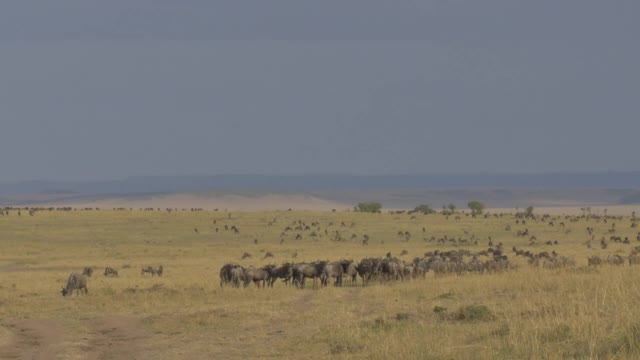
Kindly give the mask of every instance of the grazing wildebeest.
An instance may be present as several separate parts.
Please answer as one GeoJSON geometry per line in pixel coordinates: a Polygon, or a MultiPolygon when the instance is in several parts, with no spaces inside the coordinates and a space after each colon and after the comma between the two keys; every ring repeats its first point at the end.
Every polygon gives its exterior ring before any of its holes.
{"type": "Polygon", "coordinates": [[[85,267],[83,270],[82,275],[84,275],[90,277],[92,276],[93,270],[91,267],[85,267]]]}
{"type": "Polygon", "coordinates": [[[607,262],[611,265],[622,265],[624,264],[624,260],[620,255],[612,254],[607,257],[607,262]]]}
{"type": "Polygon", "coordinates": [[[84,294],[88,294],[87,283],[87,279],[84,275],[74,272],[69,277],[66,286],[62,288],[62,295],[65,296],[70,295],[75,289],[77,294],[82,290],[84,290],[84,294]]]}
{"type": "Polygon", "coordinates": [[[244,270],[244,287],[247,287],[252,280],[259,289],[260,285],[260,282],[262,282],[262,287],[264,288],[269,278],[269,273],[266,269],[262,268],[258,269],[251,267],[244,270]]]}
{"type": "Polygon", "coordinates": [[[334,286],[342,286],[342,277],[344,272],[341,262],[335,262],[333,263],[328,263],[322,268],[321,277],[321,286],[328,286],[330,278],[335,278],[334,286]]]}
{"type": "Polygon", "coordinates": [[[631,254],[628,259],[630,267],[632,265],[640,265],[640,256],[637,254],[631,254]]]}
{"type": "Polygon", "coordinates": [[[118,271],[115,269],[110,267],[106,267],[104,272],[104,276],[117,277],[118,275],[118,271]]]}
{"type": "Polygon", "coordinates": [[[592,256],[587,258],[587,262],[589,265],[590,266],[598,266],[602,265],[602,258],[601,260],[600,256],[592,256]]]}

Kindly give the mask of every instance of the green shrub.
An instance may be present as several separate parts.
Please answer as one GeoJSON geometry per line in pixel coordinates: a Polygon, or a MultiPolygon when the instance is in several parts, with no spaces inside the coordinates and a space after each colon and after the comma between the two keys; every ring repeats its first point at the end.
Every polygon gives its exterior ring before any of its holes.
{"type": "Polygon", "coordinates": [[[381,203],[375,202],[362,202],[357,204],[354,208],[355,213],[356,212],[361,212],[376,213],[380,211],[382,207],[381,203]]]}
{"type": "Polygon", "coordinates": [[[415,212],[419,212],[425,214],[432,214],[436,212],[432,207],[426,204],[423,204],[418,206],[414,209],[415,212]]]}

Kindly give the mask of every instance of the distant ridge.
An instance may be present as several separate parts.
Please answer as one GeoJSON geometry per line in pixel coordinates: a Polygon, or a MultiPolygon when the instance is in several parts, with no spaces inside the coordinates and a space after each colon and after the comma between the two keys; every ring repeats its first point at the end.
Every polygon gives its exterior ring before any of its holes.
{"type": "Polygon", "coordinates": [[[29,181],[0,184],[0,195],[51,194],[67,194],[122,195],[217,190],[252,190],[286,192],[290,191],[295,192],[335,190],[369,190],[467,187],[518,188],[561,188],[565,187],[576,188],[633,188],[640,187],[640,171],[634,172],[514,174],[470,174],[448,175],[421,175],[417,174],[395,175],[196,175],[174,176],[137,176],[120,180],[64,182],[52,181],[29,181]]]}

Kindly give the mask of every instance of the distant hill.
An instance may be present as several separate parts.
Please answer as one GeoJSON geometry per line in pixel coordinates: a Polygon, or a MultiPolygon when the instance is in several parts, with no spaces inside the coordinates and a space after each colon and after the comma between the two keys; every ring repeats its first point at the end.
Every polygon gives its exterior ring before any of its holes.
{"type": "Polygon", "coordinates": [[[0,184],[0,195],[35,194],[103,194],[118,195],[148,193],[166,193],[211,190],[242,190],[293,191],[336,190],[361,190],[472,187],[512,188],[516,187],[541,188],[573,187],[578,188],[592,187],[605,188],[634,188],[640,186],[640,172],[581,173],[517,174],[406,175],[237,175],[154,176],[129,177],[121,180],[76,182],[30,181],[0,184]]]}
{"type": "Polygon", "coordinates": [[[315,199],[316,203],[326,201],[326,207],[350,207],[360,201],[381,201],[386,208],[408,208],[425,203],[437,208],[451,202],[462,209],[470,199],[484,201],[489,207],[544,206],[580,206],[589,205],[640,204],[640,172],[612,173],[499,174],[431,175],[219,175],[130,177],[126,179],[110,181],[70,182],[34,181],[6,184],[0,184],[0,206],[65,203],[83,204],[107,201],[115,205],[117,200],[129,203],[143,204],[150,199],[164,198],[166,205],[169,194],[186,194],[191,204],[197,207],[198,198],[214,207],[224,198],[228,206],[232,207],[228,195],[247,203],[252,201],[268,204],[268,197],[274,195],[296,196],[292,202],[299,206],[304,203],[304,199],[315,199]]]}

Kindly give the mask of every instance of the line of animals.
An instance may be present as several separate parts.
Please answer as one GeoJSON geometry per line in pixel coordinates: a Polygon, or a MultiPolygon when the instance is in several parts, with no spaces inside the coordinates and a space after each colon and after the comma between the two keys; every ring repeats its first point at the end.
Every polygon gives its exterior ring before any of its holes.
{"type": "MultiPolygon", "coordinates": [[[[88,293],[87,283],[88,277],[91,277],[94,272],[92,267],[85,267],[82,273],[74,272],[70,274],[65,287],[62,287],[62,295],[64,296],[71,295],[75,289],[76,294],[88,293]]],[[[148,266],[141,269],[141,275],[150,274],[153,276],[157,275],[161,277],[163,273],[163,266],[161,265],[155,268],[151,266],[148,266]]],[[[111,267],[106,267],[104,271],[103,275],[107,277],[118,277],[118,271],[111,267]]]]}
{"type": "MultiPolygon", "coordinates": [[[[518,256],[523,256],[528,258],[528,262],[530,266],[538,267],[541,261],[544,268],[551,269],[556,269],[570,267],[576,267],[575,259],[564,256],[560,256],[556,251],[549,252],[547,251],[543,251],[536,254],[530,251],[526,251],[519,249],[514,246],[512,251],[518,256]]],[[[622,256],[617,254],[610,254],[604,259],[596,255],[588,257],[587,256],[588,266],[598,266],[603,264],[616,265],[623,265],[626,259],[622,256]]],[[[626,258],[630,266],[636,265],[640,265],[640,246],[636,246],[631,250],[630,255],[626,258]]]]}
{"type": "Polygon", "coordinates": [[[251,266],[247,268],[235,263],[227,263],[220,270],[220,286],[246,287],[252,282],[258,287],[272,287],[277,280],[281,279],[286,285],[290,284],[298,288],[304,288],[307,279],[311,279],[315,288],[319,283],[321,287],[328,286],[332,281],[334,286],[341,286],[345,284],[356,285],[359,276],[363,287],[372,280],[378,280],[382,282],[424,278],[431,269],[437,277],[448,273],[462,274],[466,272],[485,273],[501,272],[515,268],[514,264],[510,263],[506,255],[502,255],[502,249],[490,249],[486,251],[476,252],[465,250],[457,250],[442,252],[438,250],[425,253],[423,257],[416,257],[409,263],[394,257],[388,252],[385,258],[365,258],[357,263],[352,260],[326,261],[319,261],[308,263],[285,263],[280,266],[268,265],[258,268],[251,266]],[[482,261],[479,256],[487,256],[490,258],[482,261]],[[465,262],[465,256],[472,258],[465,262]]]}

